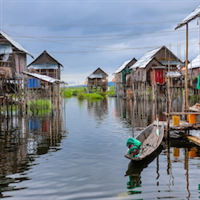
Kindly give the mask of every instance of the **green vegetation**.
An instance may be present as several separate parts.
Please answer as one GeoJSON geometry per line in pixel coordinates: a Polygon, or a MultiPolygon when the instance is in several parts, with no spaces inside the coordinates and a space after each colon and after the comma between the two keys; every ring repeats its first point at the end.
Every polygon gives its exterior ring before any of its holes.
{"type": "Polygon", "coordinates": [[[74,96],[77,96],[79,92],[77,91],[79,90],[73,90],[72,93],[74,96]]]}
{"type": "Polygon", "coordinates": [[[107,95],[110,96],[111,95],[115,95],[115,87],[114,86],[110,86],[110,90],[108,92],[107,90],[107,95]]]}
{"type": "Polygon", "coordinates": [[[53,106],[51,103],[51,108],[50,107],[50,100],[48,99],[38,99],[40,100],[36,100],[32,102],[32,101],[27,103],[28,108],[27,108],[29,113],[34,113],[40,116],[41,115],[45,113],[50,113],[50,111],[52,107],[53,109],[53,106]]]}
{"type": "Polygon", "coordinates": [[[83,94],[84,98],[89,99],[103,99],[103,96],[99,95],[101,94],[93,93],[86,93],[88,94],[83,94]]]}
{"type": "Polygon", "coordinates": [[[103,99],[105,96],[104,92],[102,95],[101,95],[97,93],[85,93],[87,94],[80,93],[78,96],[78,100],[89,99],[93,99],[91,100],[97,99],[95,100],[103,99]]]}
{"type": "Polygon", "coordinates": [[[63,95],[65,98],[69,98],[73,96],[78,96],[78,94],[82,93],[86,93],[87,92],[87,88],[83,87],[66,87],[68,88],[63,88],[61,89],[61,93],[63,93],[63,95]]]}
{"type": "Polygon", "coordinates": [[[83,100],[84,99],[84,95],[82,93],[78,94],[78,98],[77,96],[78,100],[83,100]]]}
{"type": "Polygon", "coordinates": [[[86,93],[88,92],[86,87],[71,87],[63,88],[61,89],[61,93],[63,93],[63,95],[65,98],[69,98],[73,96],[78,96],[76,97],[80,100],[87,99],[102,99],[106,97],[106,96],[115,95],[115,87],[113,86],[111,86],[109,91],[105,92],[101,92],[99,87],[98,89],[97,87],[97,92],[96,89],[93,89],[93,93],[86,93]]]}
{"type": "Polygon", "coordinates": [[[95,93],[85,93],[87,94],[80,93],[78,96],[78,100],[89,99],[103,99],[104,97],[99,94],[95,93]]]}
{"type": "Polygon", "coordinates": [[[36,100],[32,102],[32,101],[27,104],[30,108],[31,110],[34,106],[34,108],[42,109],[46,109],[50,108],[50,100],[49,99],[45,100],[47,99],[38,99],[40,100],[36,100]]]}
{"type": "Polygon", "coordinates": [[[65,89],[61,89],[61,92],[63,92],[63,96],[66,98],[68,98],[72,96],[72,93],[71,88],[67,88],[65,89]]]}
{"type": "Polygon", "coordinates": [[[96,94],[100,95],[105,98],[107,94],[106,92],[99,92],[96,94]]]}

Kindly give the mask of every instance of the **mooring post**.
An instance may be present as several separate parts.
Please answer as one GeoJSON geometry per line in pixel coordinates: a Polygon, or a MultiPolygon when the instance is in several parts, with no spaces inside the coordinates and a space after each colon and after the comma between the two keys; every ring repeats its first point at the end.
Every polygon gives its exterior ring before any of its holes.
{"type": "Polygon", "coordinates": [[[6,97],[4,95],[3,102],[3,107],[4,119],[5,117],[5,112],[6,114],[5,107],[5,99],[6,97]]]}
{"type": "Polygon", "coordinates": [[[52,88],[50,83],[50,115],[51,113],[51,88],[52,88]]]}

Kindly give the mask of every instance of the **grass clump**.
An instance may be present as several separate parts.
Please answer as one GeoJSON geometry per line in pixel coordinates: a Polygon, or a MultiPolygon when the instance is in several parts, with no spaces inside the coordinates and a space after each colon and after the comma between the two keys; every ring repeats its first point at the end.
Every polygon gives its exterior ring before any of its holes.
{"type": "Polygon", "coordinates": [[[77,96],[79,94],[78,90],[73,90],[72,93],[72,95],[77,96]]]}
{"type": "Polygon", "coordinates": [[[42,109],[49,109],[50,107],[50,100],[42,99],[38,99],[40,100],[36,100],[32,102],[33,101],[28,102],[28,104],[26,105],[30,106],[31,109],[35,108],[42,109]]]}
{"type": "Polygon", "coordinates": [[[87,94],[80,93],[77,98],[79,99],[77,100],[90,99],[103,99],[104,97],[99,94],[95,93],[85,93],[87,94]]]}
{"type": "Polygon", "coordinates": [[[96,94],[100,95],[105,98],[107,94],[106,92],[99,92],[96,94]]]}
{"type": "Polygon", "coordinates": [[[62,91],[63,92],[63,96],[66,98],[72,97],[72,93],[71,88],[67,88],[62,91]]]}
{"type": "Polygon", "coordinates": [[[61,88],[61,93],[63,93],[63,95],[65,98],[69,98],[73,96],[78,96],[80,94],[85,93],[87,92],[87,88],[85,87],[69,87],[65,88],[61,88]]]}
{"type": "Polygon", "coordinates": [[[94,93],[86,93],[88,94],[83,94],[84,97],[88,99],[103,99],[103,98],[100,94],[94,93]]]}
{"type": "Polygon", "coordinates": [[[82,93],[78,94],[78,98],[77,96],[78,100],[83,100],[84,99],[84,95],[82,93]]]}

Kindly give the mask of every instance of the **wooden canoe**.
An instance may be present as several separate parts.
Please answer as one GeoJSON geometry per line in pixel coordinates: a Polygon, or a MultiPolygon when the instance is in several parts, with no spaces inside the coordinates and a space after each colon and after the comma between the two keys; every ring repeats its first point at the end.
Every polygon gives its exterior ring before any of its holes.
{"type": "Polygon", "coordinates": [[[134,161],[141,161],[149,157],[153,154],[154,154],[161,144],[162,140],[163,140],[164,132],[164,123],[159,123],[158,127],[159,129],[159,135],[158,137],[156,133],[157,127],[158,126],[154,123],[152,123],[140,133],[136,136],[136,139],[140,141],[142,143],[141,147],[140,154],[137,158],[133,157],[132,156],[128,154],[124,155],[125,157],[134,161]]]}

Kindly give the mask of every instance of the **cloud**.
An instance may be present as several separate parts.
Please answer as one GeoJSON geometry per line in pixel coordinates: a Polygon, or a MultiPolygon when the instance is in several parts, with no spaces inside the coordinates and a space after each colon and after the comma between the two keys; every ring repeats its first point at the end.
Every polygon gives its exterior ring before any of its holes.
{"type": "MultiPolygon", "coordinates": [[[[2,1],[2,14],[0,15],[1,27],[34,56],[35,58],[45,50],[52,54],[64,67],[61,78],[68,82],[83,83],[88,75],[99,67],[109,74],[111,74],[125,61],[134,58],[138,59],[148,51],[158,46],[166,45],[177,55],[184,59],[185,49],[185,28],[180,29],[182,32],[178,30],[173,33],[163,31],[173,31],[177,23],[181,21],[200,4],[194,1],[166,1],[162,0],[158,1],[105,1],[85,1],[83,2],[77,1],[12,1],[2,1]],[[155,35],[148,32],[157,32],[155,35]]],[[[190,41],[197,41],[189,46],[189,59],[194,59],[199,52],[199,47],[198,43],[199,37],[198,27],[196,21],[189,24],[190,29],[189,36],[190,41]]],[[[28,63],[33,60],[29,56],[28,63]]]]}

